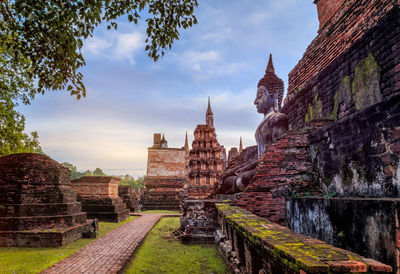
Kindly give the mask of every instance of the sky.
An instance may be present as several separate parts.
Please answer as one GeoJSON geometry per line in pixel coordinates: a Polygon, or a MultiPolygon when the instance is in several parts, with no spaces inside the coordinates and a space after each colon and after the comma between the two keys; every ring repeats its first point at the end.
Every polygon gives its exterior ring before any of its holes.
{"type": "Polygon", "coordinates": [[[154,132],[164,133],[170,147],[183,147],[187,130],[190,146],[193,139],[193,132],[197,124],[204,124],[208,96],[210,96],[218,142],[228,149],[239,146],[239,138],[242,137],[244,147],[255,145],[254,133],[263,116],[256,112],[254,103],[258,80],[263,77],[270,52],[272,54],[276,74],[284,81],[286,91],[288,84],[288,74],[301,58],[307,47],[316,36],[318,29],[317,9],[312,0],[201,0],[195,14],[199,23],[190,29],[180,31],[180,39],[174,42],[172,50],[156,62],[150,59],[145,51],[146,26],[144,22],[138,25],[130,24],[126,18],[120,18],[118,30],[107,30],[105,25],[98,26],[92,37],[84,42],[83,53],[87,65],[81,70],[88,95],[79,101],[66,91],[50,91],[36,97],[29,106],[19,105],[19,111],[26,116],[26,132],[38,131],[40,143],[44,152],[58,162],[70,162],[80,170],[94,170],[97,166],[108,174],[117,175],[129,174],[136,177],[146,174],[147,148],[152,145],[154,132]]]}

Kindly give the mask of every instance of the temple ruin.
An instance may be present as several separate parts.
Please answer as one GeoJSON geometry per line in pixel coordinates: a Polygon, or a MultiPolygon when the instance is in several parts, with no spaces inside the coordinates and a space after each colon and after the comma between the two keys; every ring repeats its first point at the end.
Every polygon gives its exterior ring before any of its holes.
{"type": "Polygon", "coordinates": [[[218,181],[218,176],[224,167],[226,155],[223,154],[224,148],[219,143],[215,131],[213,114],[210,103],[210,98],[208,98],[208,105],[206,113],[206,124],[199,124],[194,131],[194,139],[192,143],[192,148],[189,153],[188,172],[188,177],[187,196],[191,199],[203,199],[211,195],[215,186],[218,181]]]}
{"type": "Polygon", "coordinates": [[[184,191],[184,187],[186,184],[186,167],[188,159],[189,149],[188,142],[186,133],[185,145],[181,148],[169,148],[165,136],[155,132],[153,146],[148,148],[147,172],[143,182],[145,186],[139,202],[143,205],[143,210],[157,209],[172,210],[179,210],[181,197],[183,196],[184,191]]]}
{"type": "Polygon", "coordinates": [[[120,178],[108,176],[85,176],[81,178],[71,181],[72,187],[78,195],[78,199],[82,202],[82,208],[90,218],[96,218],[101,221],[112,222],[120,222],[128,218],[130,210],[126,206],[126,205],[118,195],[118,186],[120,182],[120,178]]]}
{"type": "Polygon", "coordinates": [[[77,196],[71,187],[69,170],[46,155],[26,153],[21,153],[0,157],[0,246],[54,247],[61,246],[81,238],[83,234],[93,234],[94,229],[93,222],[86,219],[87,215],[83,212],[81,203],[77,201],[77,196]]]}

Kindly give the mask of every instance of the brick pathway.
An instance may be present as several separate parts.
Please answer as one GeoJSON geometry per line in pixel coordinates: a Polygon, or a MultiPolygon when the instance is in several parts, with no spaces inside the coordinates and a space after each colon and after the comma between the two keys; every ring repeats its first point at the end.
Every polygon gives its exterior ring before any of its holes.
{"type": "Polygon", "coordinates": [[[164,214],[155,214],[147,213],[134,220],[127,223],[103,236],[97,240],[79,250],[73,254],[40,273],[69,273],[117,273],[124,268],[139,245],[147,234],[164,214]]]}

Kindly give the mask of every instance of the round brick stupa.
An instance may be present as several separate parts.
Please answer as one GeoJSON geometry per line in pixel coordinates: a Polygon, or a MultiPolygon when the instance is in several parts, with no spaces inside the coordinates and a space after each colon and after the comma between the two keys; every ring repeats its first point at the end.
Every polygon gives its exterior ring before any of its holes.
{"type": "Polygon", "coordinates": [[[26,246],[37,247],[60,246],[82,237],[82,233],[90,231],[93,227],[86,221],[86,213],[82,212],[81,202],[77,202],[77,196],[71,187],[69,170],[46,155],[25,153],[0,156],[0,246],[26,246]]]}

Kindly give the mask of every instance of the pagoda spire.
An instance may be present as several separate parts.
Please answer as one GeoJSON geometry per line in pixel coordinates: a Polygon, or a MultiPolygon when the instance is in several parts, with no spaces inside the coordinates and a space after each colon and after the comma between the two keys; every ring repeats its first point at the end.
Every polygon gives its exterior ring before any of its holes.
{"type": "Polygon", "coordinates": [[[209,96],[208,99],[208,105],[206,115],[206,124],[210,127],[214,127],[213,124],[213,113],[211,109],[210,98],[209,96]]]}
{"type": "Polygon", "coordinates": [[[243,149],[242,138],[241,136],[240,138],[239,151],[239,153],[241,153],[243,149]]]}
{"type": "Polygon", "coordinates": [[[272,54],[270,54],[268,64],[266,69],[266,73],[275,73],[275,72],[272,59],[272,54]]]}
{"type": "Polygon", "coordinates": [[[190,153],[189,152],[188,137],[187,132],[186,130],[185,144],[184,146],[186,153],[190,153]]]}

